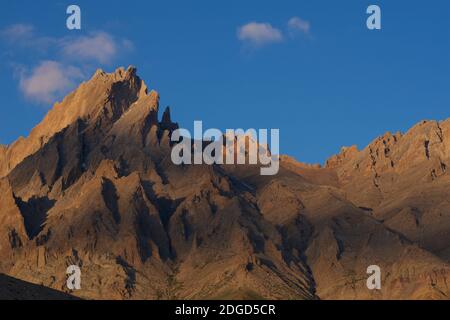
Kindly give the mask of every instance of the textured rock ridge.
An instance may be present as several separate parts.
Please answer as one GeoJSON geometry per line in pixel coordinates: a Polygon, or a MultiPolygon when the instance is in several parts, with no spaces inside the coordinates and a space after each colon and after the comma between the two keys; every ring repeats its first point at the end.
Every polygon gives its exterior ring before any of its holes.
{"type": "Polygon", "coordinates": [[[0,172],[0,176],[4,176],[10,172],[17,164],[46,144],[50,138],[79,119],[100,126],[108,126],[119,118],[134,103],[148,96],[147,88],[145,84],[136,74],[136,68],[130,66],[127,70],[120,68],[113,73],[109,74],[99,70],[95,74],[91,80],[85,83],[81,84],[79,88],[70,94],[60,103],[56,103],[53,108],[46,116],[42,122],[35,127],[27,138],[20,138],[5,150],[1,151],[4,155],[4,159],[0,172]]]}
{"type": "Polygon", "coordinates": [[[29,136],[0,149],[0,273],[67,293],[65,273],[67,266],[75,264],[82,269],[82,290],[71,292],[78,297],[100,299],[428,299],[449,299],[450,258],[449,155],[450,121],[420,123],[405,134],[385,134],[360,151],[356,147],[344,148],[340,154],[331,158],[325,166],[302,164],[287,156],[282,156],[279,174],[261,177],[258,165],[231,166],[173,165],[170,159],[171,145],[170,136],[179,125],[172,121],[169,107],[159,116],[159,94],[148,89],[133,67],[109,73],[98,70],[93,77],[55,106],[29,136]],[[366,288],[366,267],[378,264],[382,271],[383,290],[371,291],[366,288]]]}

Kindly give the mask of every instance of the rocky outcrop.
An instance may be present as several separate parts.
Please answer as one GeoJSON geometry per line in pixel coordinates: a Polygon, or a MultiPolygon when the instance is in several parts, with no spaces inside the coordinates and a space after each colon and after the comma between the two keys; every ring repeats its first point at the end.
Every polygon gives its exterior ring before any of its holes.
{"type": "Polygon", "coordinates": [[[261,176],[258,165],[233,166],[175,165],[170,161],[171,135],[179,124],[172,122],[169,108],[159,117],[159,94],[148,89],[132,67],[109,74],[99,70],[92,78],[54,107],[29,136],[0,151],[0,272],[33,283],[66,292],[66,267],[75,264],[82,269],[82,290],[71,292],[78,297],[100,299],[238,299],[253,298],[284,299],[328,299],[351,298],[376,299],[449,299],[449,258],[448,157],[449,122],[428,122],[418,125],[405,134],[385,135],[361,151],[353,147],[330,159],[325,167],[302,164],[287,156],[282,156],[280,172],[275,176],[261,176]],[[365,285],[366,267],[373,264],[379,265],[383,272],[383,290],[370,292],[365,285]]]}
{"type": "Polygon", "coordinates": [[[338,176],[340,188],[346,192],[346,197],[356,205],[368,209],[376,219],[384,222],[386,226],[395,230],[414,242],[438,255],[445,260],[449,262],[450,224],[450,219],[448,203],[448,194],[450,179],[447,168],[450,158],[450,119],[445,121],[424,121],[416,125],[403,135],[399,133],[393,135],[388,133],[378,138],[361,151],[357,151],[356,148],[346,149],[339,155],[333,157],[327,162],[327,167],[335,170],[338,176]]]}
{"type": "Polygon", "coordinates": [[[80,85],[78,89],[70,94],[60,103],[56,103],[53,108],[46,116],[42,122],[33,129],[28,138],[20,138],[5,150],[5,161],[2,162],[2,166],[0,172],[0,176],[5,176],[23,160],[37,151],[47,143],[54,135],[72,124],[78,120],[84,121],[88,121],[100,131],[105,130],[125,113],[132,104],[139,100],[147,98],[147,88],[144,83],[136,74],[136,68],[130,67],[126,70],[120,68],[114,73],[108,74],[100,70],[97,71],[91,80],[80,85]]]}

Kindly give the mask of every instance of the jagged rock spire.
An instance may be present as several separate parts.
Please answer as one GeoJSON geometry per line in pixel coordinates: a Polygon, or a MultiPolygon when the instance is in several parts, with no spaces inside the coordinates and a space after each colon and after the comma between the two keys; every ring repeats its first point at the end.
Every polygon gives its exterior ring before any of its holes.
{"type": "Polygon", "coordinates": [[[171,107],[167,106],[163,114],[161,123],[166,124],[172,123],[171,122],[171,117],[170,108],[171,107]]]}
{"type": "Polygon", "coordinates": [[[46,116],[43,121],[34,128],[28,137],[19,139],[11,145],[3,152],[6,159],[0,167],[0,177],[5,176],[20,162],[43,146],[53,136],[79,119],[84,120],[94,125],[102,124],[102,126],[107,126],[118,120],[136,101],[144,99],[157,99],[157,92],[149,93],[144,81],[139,78],[135,67],[131,66],[126,69],[122,67],[117,69],[112,73],[107,73],[100,69],[96,71],[91,79],[83,83],[75,90],[64,98],[62,102],[56,103],[46,116]]]}

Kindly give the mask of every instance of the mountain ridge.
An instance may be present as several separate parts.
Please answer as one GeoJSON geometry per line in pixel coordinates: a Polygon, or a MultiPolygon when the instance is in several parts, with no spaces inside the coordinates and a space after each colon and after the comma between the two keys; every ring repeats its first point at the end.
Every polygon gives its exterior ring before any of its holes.
{"type": "Polygon", "coordinates": [[[108,74],[99,70],[53,109],[29,136],[0,151],[0,272],[27,281],[64,291],[67,265],[76,264],[82,269],[82,289],[71,293],[81,298],[106,299],[223,299],[263,298],[272,299],[449,299],[448,282],[450,266],[450,205],[448,201],[450,181],[447,166],[450,161],[450,121],[419,123],[403,135],[386,133],[360,151],[351,147],[330,158],[325,166],[301,164],[287,156],[282,156],[279,174],[272,177],[260,175],[258,165],[230,166],[187,165],[177,166],[170,161],[171,133],[179,126],[171,120],[169,107],[159,120],[159,94],[149,90],[133,66],[108,74]],[[383,290],[370,291],[365,285],[367,266],[378,264],[382,270],[383,290]]]}

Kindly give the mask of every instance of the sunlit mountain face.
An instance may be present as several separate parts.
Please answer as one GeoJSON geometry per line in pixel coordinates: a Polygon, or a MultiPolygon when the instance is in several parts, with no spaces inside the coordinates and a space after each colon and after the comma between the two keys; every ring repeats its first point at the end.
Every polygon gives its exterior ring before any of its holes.
{"type": "Polygon", "coordinates": [[[224,2],[202,0],[190,1],[36,1],[18,0],[0,4],[0,289],[0,300],[114,300],[111,309],[121,306],[115,300],[147,300],[143,306],[148,310],[170,311],[172,315],[214,317],[214,313],[263,315],[262,309],[275,316],[287,313],[286,305],[296,312],[310,305],[317,310],[333,310],[316,306],[324,302],[301,300],[449,300],[450,296],[450,90],[450,1],[435,0],[432,5],[416,1],[313,1],[231,0],[224,2]],[[262,305],[248,300],[271,300],[262,305]],[[220,307],[217,300],[228,300],[220,307]]]}
{"type": "Polygon", "coordinates": [[[450,220],[448,203],[450,178],[447,171],[450,155],[450,121],[423,121],[404,134],[384,134],[362,150],[351,147],[330,158],[324,167],[300,163],[288,156],[280,156],[280,171],[275,175],[261,175],[260,164],[227,165],[189,164],[176,165],[170,160],[174,144],[171,138],[180,125],[172,122],[169,110],[159,118],[159,93],[148,88],[134,67],[109,73],[98,70],[93,77],[55,106],[29,136],[2,149],[0,265],[2,273],[82,298],[105,299],[342,299],[446,299],[448,291],[450,220]],[[382,290],[368,290],[366,268],[377,265],[384,273],[382,290]],[[67,288],[66,268],[72,265],[79,266],[83,281],[79,290],[67,288]]]}

